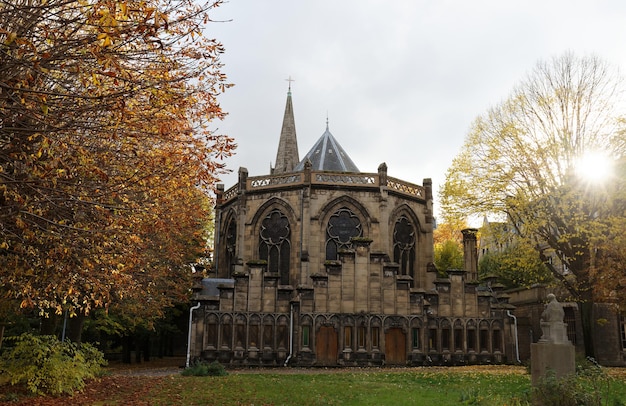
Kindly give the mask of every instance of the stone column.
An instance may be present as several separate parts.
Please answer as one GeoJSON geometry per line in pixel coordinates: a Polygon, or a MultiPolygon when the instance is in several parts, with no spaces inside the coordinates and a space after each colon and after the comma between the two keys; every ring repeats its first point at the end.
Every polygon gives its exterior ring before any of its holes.
{"type": "Polygon", "coordinates": [[[468,280],[478,280],[477,268],[478,266],[477,243],[477,239],[476,235],[478,231],[477,229],[469,228],[462,230],[463,237],[464,257],[464,269],[467,273],[468,277],[468,280]]]}

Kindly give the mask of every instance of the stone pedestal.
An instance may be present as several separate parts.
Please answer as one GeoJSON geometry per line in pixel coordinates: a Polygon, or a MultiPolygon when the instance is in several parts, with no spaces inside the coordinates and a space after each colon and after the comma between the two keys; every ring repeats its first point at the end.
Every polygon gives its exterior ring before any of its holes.
{"type": "Polygon", "coordinates": [[[555,374],[556,378],[562,378],[568,375],[575,373],[575,348],[570,342],[556,344],[548,342],[531,343],[531,374],[533,386],[537,384],[552,370],[555,374]]]}
{"type": "Polygon", "coordinates": [[[562,322],[545,322],[541,321],[540,324],[543,334],[538,343],[546,342],[557,343],[570,343],[567,334],[567,324],[562,322]]]}

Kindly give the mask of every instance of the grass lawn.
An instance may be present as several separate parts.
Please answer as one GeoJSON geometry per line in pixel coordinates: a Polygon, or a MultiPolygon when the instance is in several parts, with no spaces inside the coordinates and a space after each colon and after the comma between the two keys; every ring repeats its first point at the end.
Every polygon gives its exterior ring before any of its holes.
{"type": "MultiPolygon", "coordinates": [[[[176,368],[169,368],[169,375],[158,374],[153,365],[144,364],[139,368],[110,368],[110,374],[88,383],[84,390],[71,396],[30,396],[13,387],[0,387],[0,404],[16,406],[57,406],[80,405],[100,406],[203,405],[426,405],[443,406],[447,405],[528,406],[527,397],[530,387],[530,378],[524,367],[504,366],[475,366],[444,368],[434,367],[429,368],[311,369],[278,368],[274,369],[229,371],[229,375],[222,377],[204,377],[182,376],[176,368]]],[[[607,376],[598,382],[583,381],[585,393],[602,393],[602,406],[626,406],[626,369],[606,368],[607,376]]]]}
{"type": "MultiPolygon", "coordinates": [[[[476,367],[442,368],[415,368],[400,370],[370,369],[344,370],[340,372],[312,370],[289,373],[231,373],[225,377],[193,377],[173,376],[152,392],[152,405],[178,404],[183,405],[438,405],[526,405],[527,395],[530,390],[530,377],[523,368],[503,366],[482,366],[476,367]]],[[[626,380],[613,378],[609,387],[611,405],[626,404],[626,380]],[[613,403],[613,399],[621,399],[625,403],[613,403]]]]}

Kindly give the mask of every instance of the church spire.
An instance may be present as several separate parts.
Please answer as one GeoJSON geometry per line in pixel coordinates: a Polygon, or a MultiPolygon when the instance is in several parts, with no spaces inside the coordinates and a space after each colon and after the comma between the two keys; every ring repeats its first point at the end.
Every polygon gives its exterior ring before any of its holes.
{"type": "Polygon", "coordinates": [[[289,85],[285,110],[281,132],[274,170],[271,173],[279,173],[292,172],[299,161],[299,157],[296,133],[291,94],[291,82],[294,81],[290,76],[288,80],[289,85]]]}

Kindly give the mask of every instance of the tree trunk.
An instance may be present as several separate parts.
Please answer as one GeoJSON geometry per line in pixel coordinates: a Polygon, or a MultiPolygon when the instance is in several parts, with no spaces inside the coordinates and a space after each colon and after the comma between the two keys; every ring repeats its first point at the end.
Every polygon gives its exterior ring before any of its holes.
{"type": "Polygon", "coordinates": [[[141,341],[136,334],[134,338],[135,344],[135,362],[138,364],[142,363],[141,362],[141,341]]]}
{"type": "Polygon", "coordinates": [[[583,335],[585,354],[588,357],[595,357],[595,350],[593,340],[593,302],[591,301],[578,302],[578,304],[581,317],[583,335]]]}
{"type": "Polygon", "coordinates": [[[121,342],[122,340],[122,362],[126,364],[131,364],[131,337],[127,336],[123,336],[121,342]]]}
{"type": "Polygon", "coordinates": [[[82,332],[84,324],[85,318],[84,314],[77,314],[76,316],[68,319],[67,327],[66,338],[75,343],[80,344],[82,339],[82,332]]]}
{"type": "Polygon", "coordinates": [[[150,361],[151,353],[151,343],[150,334],[148,334],[143,341],[143,359],[146,363],[150,361]]]}
{"type": "Polygon", "coordinates": [[[52,310],[48,317],[41,317],[40,322],[40,335],[57,335],[57,330],[59,318],[52,310]]]}

